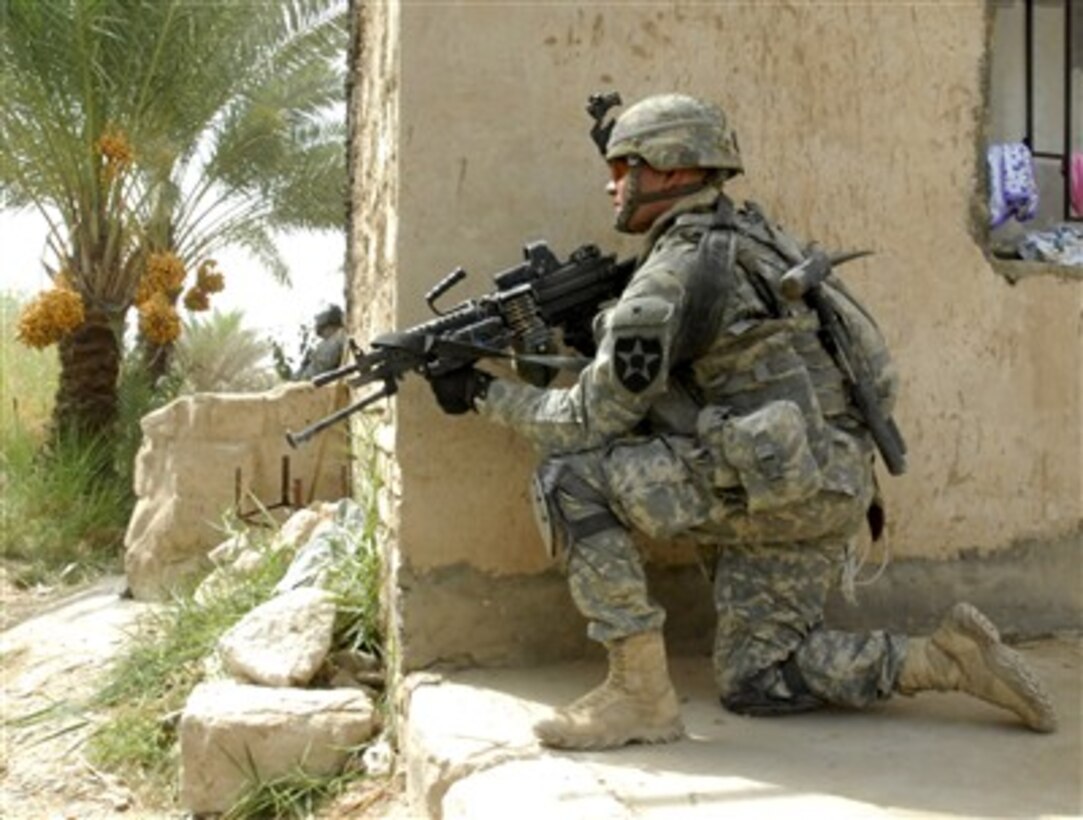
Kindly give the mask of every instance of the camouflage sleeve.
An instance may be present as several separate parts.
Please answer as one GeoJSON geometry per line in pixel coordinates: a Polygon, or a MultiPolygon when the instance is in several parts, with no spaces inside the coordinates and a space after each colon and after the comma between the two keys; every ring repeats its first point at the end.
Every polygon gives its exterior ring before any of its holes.
{"type": "Polygon", "coordinates": [[[309,352],[298,374],[298,378],[305,379],[310,379],[321,373],[337,368],[341,363],[344,349],[345,335],[341,333],[320,341],[316,347],[309,352]]]}
{"type": "Polygon", "coordinates": [[[685,290],[678,272],[682,260],[665,253],[653,255],[634,277],[618,303],[605,313],[596,357],[569,389],[545,389],[502,379],[494,380],[479,407],[479,413],[519,431],[544,452],[565,452],[597,446],[632,430],[667,389],[673,343],[683,314],[685,290]]]}

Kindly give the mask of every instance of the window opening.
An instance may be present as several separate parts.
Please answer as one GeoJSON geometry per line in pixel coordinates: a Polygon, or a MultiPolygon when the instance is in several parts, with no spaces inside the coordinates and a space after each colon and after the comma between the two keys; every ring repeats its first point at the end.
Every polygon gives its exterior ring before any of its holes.
{"type": "Polygon", "coordinates": [[[1074,132],[1078,127],[1076,97],[1081,91],[1075,86],[1083,67],[1083,29],[1075,18],[1079,10],[1073,11],[1074,0],[1058,0],[1063,9],[1062,96],[1062,132],[1061,151],[1043,147],[1048,144],[1036,134],[1035,117],[1036,99],[1035,74],[1043,73],[1037,63],[1039,51],[1035,49],[1036,26],[1035,21],[1035,0],[1024,0],[1025,87],[1026,91],[1025,113],[1026,121],[1025,133],[1022,141],[1027,146],[1035,160],[1051,160],[1059,165],[1062,178],[1062,216],[1065,221],[1083,221],[1083,203],[1073,200],[1073,182],[1077,183],[1077,189],[1083,185],[1083,135],[1074,132]]]}
{"type": "MultiPolygon", "coordinates": [[[[986,155],[989,248],[994,258],[1012,262],[1034,262],[1083,273],[1083,0],[995,0],[989,59],[990,74],[986,155]]],[[[1011,278],[1029,274],[1019,267],[1000,269],[1011,278]]]]}

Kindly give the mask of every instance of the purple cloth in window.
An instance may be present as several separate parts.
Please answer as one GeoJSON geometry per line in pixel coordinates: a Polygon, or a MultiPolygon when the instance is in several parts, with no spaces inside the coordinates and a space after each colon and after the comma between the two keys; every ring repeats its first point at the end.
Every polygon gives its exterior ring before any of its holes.
{"type": "Polygon", "coordinates": [[[1022,143],[1003,143],[989,146],[987,152],[990,186],[989,206],[991,227],[997,227],[1013,217],[1021,222],[1032,219],[1038,212],[1039,197],[1030,150],[1022,143]]]}

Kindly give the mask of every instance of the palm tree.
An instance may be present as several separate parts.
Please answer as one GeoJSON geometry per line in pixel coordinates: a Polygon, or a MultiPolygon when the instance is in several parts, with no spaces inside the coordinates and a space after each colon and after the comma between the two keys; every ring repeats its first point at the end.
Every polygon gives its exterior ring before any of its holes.
{"type": "Polygon", "coordinates": [[[0,206],[36,208],[49,222],[47,266],[57,289],[23,318],[21,336],[32,343],[59,341],[61,370],[54,421],[57,429],[107,430],[115,416],[122,332],[130,308],[139,306],[141,334],[153,344],[170,344],[182,327],[174,308],[186,281],[198,270],[197,280],[184,299],[193,308],[206,307],[206,293],[222,286],[212,256],[226,245],[246,248],[282,281],[288,272],[273,243],[274,230],[288,228],[342,229],[345,219],[345,147],[340,111],[344,95],[345,0],[264,0],[260,4],[179,0],[3,0],[0,24],[0,206]]]}
{"type": "Polygon", "coordinates": [[[178,342],[171,369],[179,393],[210,392],[248,392],[265,390],[280,382],[272,366],[272,343],[242,325],[243,315],[237,311],[222,313],[216,310],[204,319],[194,318],[185,324],[185,331],[178,342]]]}

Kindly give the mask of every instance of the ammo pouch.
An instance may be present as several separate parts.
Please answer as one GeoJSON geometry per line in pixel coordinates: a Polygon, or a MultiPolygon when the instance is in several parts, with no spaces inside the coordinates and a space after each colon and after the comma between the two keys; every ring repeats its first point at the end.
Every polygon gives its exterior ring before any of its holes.
{"type": "Polygon", "coordinates": [[[748,414],[739,416],[729,415],[724,407],[710,406],[702,410],[696,424],[700,442],[710,451],[716,465],[714,479],[716,487],[723,487],[730,469],[734,470],[740,485],[746,492],[749,513],[768,512],[808,499],[823,488],[823,475],[809,444],[805,417],[797,404],[789,400],[775,400],[748,414]]]}

